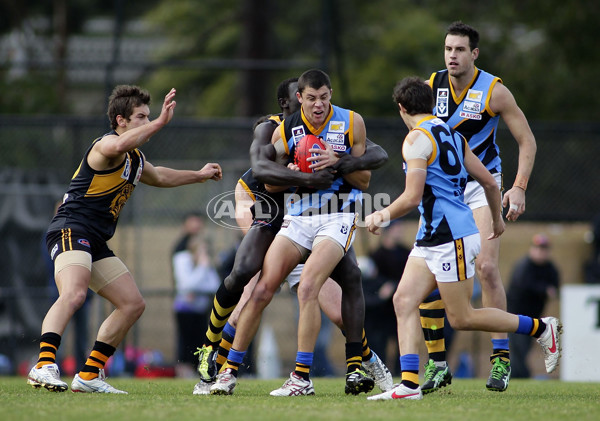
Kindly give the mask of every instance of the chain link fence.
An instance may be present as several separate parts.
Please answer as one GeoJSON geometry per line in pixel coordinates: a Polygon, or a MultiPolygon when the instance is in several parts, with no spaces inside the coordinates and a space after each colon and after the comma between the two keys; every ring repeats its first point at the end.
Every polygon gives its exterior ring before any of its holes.
{"type": "MultiPolygon", "coordinates": [[[[50,305],[49,273],[43,258],[43,237],[57,201],[61,199],[71,177],[91,141],[109,129],[104,118],[0,116],[0,269],[0,354],[16,356],[20,349],[36,347],[42,318],[50,305]]],[[[117,234],[111,245],[129,266],[144,294],[163,301],[159,308],[170,311],[171,291],[169,253],[183,216],[191,210],[205,210],[206,204],[217,195],[233,190],[237,180],[249,166],[248,151],[251,140],[252,118],[202,120],[177,118],[141,148],[152,164],[184,169],[198,169],[208,162],[219,162],[223,168],[224,180],[172,189],[157,189],[139,186],[122,213],[117,234]]],[[[536,163],[527,194],[527,213],[520,219],[535,222],[588,222],[600,211],[600,174],[596,160],[600,153],[600,124],[531,122],[538,145],[536,163]]],[[[373,173],[369,193],[387,192],[392,200],[402,192],[404,185],[401,148],[406,129],[399,117],[395,119],[365,118],[368,137],[385,148],[389,155],[388,163],[373,173]]],[[[511,187],[516,171],[518,148],[508,130],[501,126],[497,135],[503,161],[505,186],[511,187]]],[[[209,232],[215,254],[234,246],[239,237],[236,232],[214,226],[209,232]]],[[[172,325],[159,325],[155,328],[172,329],[172,325]]]]}

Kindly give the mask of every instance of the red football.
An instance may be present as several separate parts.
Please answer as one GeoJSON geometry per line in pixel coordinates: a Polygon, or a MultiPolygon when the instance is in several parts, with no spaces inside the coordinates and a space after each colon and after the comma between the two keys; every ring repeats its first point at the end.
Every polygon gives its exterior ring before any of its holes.
{"type": "Polygon", "coordinates": [[[326,149],[324,142],[319,138],[313,135],[305,135],[295,146],[294,162],[300,169],[300,171],[307,173],[314,172],[314,170],[308,167],[313,163],[305,159],[317,154],[311,154],[308,149],[326,149]]]}

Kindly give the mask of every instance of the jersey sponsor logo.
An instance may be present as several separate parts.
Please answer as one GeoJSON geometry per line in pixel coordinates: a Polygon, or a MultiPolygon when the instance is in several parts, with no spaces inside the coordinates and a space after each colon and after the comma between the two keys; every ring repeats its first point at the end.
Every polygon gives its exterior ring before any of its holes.
{"type": "Polygon", "coordinates": [[[141,178],[143,171],[143,164],[141,161],[140,164],[137,170],[135,178],[133,182],[133,184],[137,186],[138,183],[141,178]]]}
{"type": "Polygon", "coordinates": [[[470,100],[471,101],[481,102],[483,97],[483,91],[469,89],[467,93],[466,99],[470,100]]]}
{"type": "Polygon", "coordinates": [[[90,244],[90,242],[86,239],[81,239],[77,240],[78,243],[86,247],[91,247],[90,244]]]}
{"type": "Polygon", "coordinates": [[[293,140],[295,145],[299,142],[301,138],[305,136],[305,130],[304,126],[296,126],[298,127],[294,127],[291,129],[293,140]]]}
{"type": "Polygon", "coordinates": [[[464,118],[474,120],[480,120],[482,119],[482,115],[480,114],[461,111],[459,115],[460,115],[461,118],[464,118]]]}
{"type": "Polygon", "coordinates": [[[435,112],[436,116],[441,117],[448,117],[448,100],[449,92],[448,88],[441,88],[437,90],[436,104],[436,108],[435,112]]]}
{"type": "Polygon", "coordinates": [[[451,264],[449,263],[442,263],[442,270],[446,272],[450,271],[451,267],[451,264]]]}
{"type": "Polygon", "coordinates": [[[463,104],[463,110],[469,112],[476,113],[480,113],[481,111],[481,104],[480,102],[466,101],[463,104]]]}
{"type": "Polygon", "coordinates": [[[122,173],[121,176],[122,179],[128,180],[131,173],[131,161],[129,157],[127,155],[125,162],[124,168],[122,173]]]}
{"type": "Polygon", "coordinates": [[[333,150],[335,151],[344,152],[348,149],[347,148],[345,145],[340,145],[334,144],[332,145],[331,145],[333,150]]]}
{"type": "Polygon", "coordinates": [[[329,123],[329,127],[328,132],[339,133],[344,133],[345,131],[345,122],[343,121],[332,121],[329,123]]]}
{"type": "Polygon", "coordinates": [[[345,142],[345,137],[343,133],[327,133],[326,138],[325,140],[330,144],[344,144],[345,142]]]}

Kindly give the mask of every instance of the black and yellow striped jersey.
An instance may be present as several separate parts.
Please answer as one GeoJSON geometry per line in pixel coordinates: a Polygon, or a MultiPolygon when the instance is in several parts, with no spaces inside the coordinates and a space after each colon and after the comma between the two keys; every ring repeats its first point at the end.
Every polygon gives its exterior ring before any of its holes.
{"type": "Polygon", "coordinates": [[[73,176],[62,203],[48,228],[48,233],[65,228],[71,228],[76,231],[81,230],[105,241],[109,240],[114,234],[120,213],[141,177],[144,165],[144,156],[141,151],[137,149],[127,152],[124,161],[115,168],[101,171],[97,171],[91,168],[87,161],[88,156],[94,144],[106,135],[117,135],[114,131],[94,140],[86,152],[79,166],[73,176]]]}

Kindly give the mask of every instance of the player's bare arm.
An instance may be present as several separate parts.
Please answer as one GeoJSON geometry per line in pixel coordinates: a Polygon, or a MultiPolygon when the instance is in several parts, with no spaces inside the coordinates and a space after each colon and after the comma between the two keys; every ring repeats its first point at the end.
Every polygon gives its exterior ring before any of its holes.
{"type": "Polygon", "coordinates": [[[99,171],[114,168],[122,163],[125,153],[141,146],[149,140],[149,138],[172,120],[174,110],[176,103],[174,100],[176,93],[176,89],[171,89],[165,97],[159,117],[152,121],[149,121],[149,107],[146,105],[135,107],[132,114],[129,119],[124,116],[117,116],[117,120],[118,126],[116,130],[119,135],[109,135],[104,137],[95,144],[88,156],[88,163],[94,169],[99,171]]]}
{"type": "Polygon", "coordinates": [[[146,161],[144,167],[140,180],[142,183],[156,187],[164,187],[162,188],[174,187],[196,183],[203,183],[208,180],[218,181],[222,179],[222,170],[219,164],[215,163],[208,163],[202,169],[197,171],[191,170],[178,170],[166,167],[152,165],[150,162],[146,161]]]}
{"type": "MultiPolygon", "coordinates": [[[[256,127],[253,141],[250,152],[251,164],[253,175],[256,179],[270,186],[277,186],[280,191],[285,189],[289,186],[300,186],[305,187],[312,186],[320,189],[324,189],[330,187],[333,180],[333,175],[328,172],[309,174],[291,170],[281,163],[287,162],[287,156],[282,153],[278,154],[275,147],[271,142],[272,138],[280,130],[275,130],[273,124],[269,123],[263,123],[256,127]]],[[[275,191],[270,187],[270,191],[275,191]]]]}
{"type": "Polygon", "coordinates": [[[525,200],[525,192],[534,164],[537,147],[535,138],[524,114],[517,104],[511,92],[502,83],[497,83],[494,88],[490,102],[490,107],[493,112],[500,114],[519,146],[518,168],[513,187],[504,194],[503,203],[503,207],[510,206],[506,216],[509,221],[514,221],[526,211],[525,200]]]}
{"type": "MultiPolygon", "coordinates": [[[[406,176],[405,188],[402,194],[393,202],[389,206],[366,217],[365,223],[369,231],[375,234],[379,234],[379,228],[386,225],[392,220],[405,215],[418,206],[421,200],[423,195],[427,172],[427,159],[417,158],[415,159],[406,159],[406,165],[407,169],[406,176]]],[[[403,148],[408,145],[412,145],[416,142],[430,142],[429,138],[423,133],[419,131],[411,131],[407,136],[403,144],[403,148]]]]}
{"type": "MultiPolygon", "coordinates": [[[[361,115],[357,113],[354,113],[354,125],[353,130],[354,136],[354,140],[351,151],[351,155],[354,157],[360,157],[364,155],[366,148],[366,129],[364,121],[361,115]]],[[[368,188],[371,176],[371,170],[357,170],[343,176],[347,182],[361,190],[365,190],[368,188]]]]}
{"type": "Polygon", "coordinates": [[[260,149],[261,159],[258,160],[257,164],[252,166],[254,177],[265,184],[266,190],[273,193],[288,189],[291,186],[313,187],[319,189],[325,189],[330,187],[334,178],[330,171],[320,171],[312,173],[304,173],[287,167],[279,162],[287,162],[288,155],[280,149],[283,141],[281,134],[281,130],[275,130],[271,137],[272,147],[265,147],[260,149]]]}

